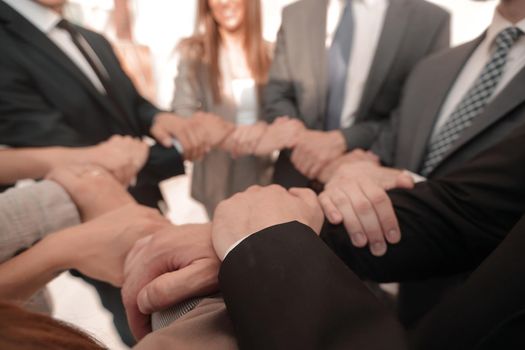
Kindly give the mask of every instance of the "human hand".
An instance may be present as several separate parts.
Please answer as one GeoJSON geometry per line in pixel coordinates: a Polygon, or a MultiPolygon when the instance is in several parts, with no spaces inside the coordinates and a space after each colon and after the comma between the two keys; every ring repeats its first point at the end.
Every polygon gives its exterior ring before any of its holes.
{"type": "Polygon", "coordinates": [[[235,125],[214,114],[202,112],[199,111],[192,116],[192,119],[201,127],[206,131],[207,137],[208,142],[211,147],[215,147],[222,143],[229,134],[232,133],[235,128],[235,125]]]}
{"type": "Polygon", "coordinates": [[[129,204],[86,223],[53,234],[47,237],[54,240],[54,244],[63,246],[64,258],[64,266],[69,269],[73,268],[92,278],[110,283],[116,286],[121,286],[124,279],[124,262],[127,254],[137,240],[153,233],[170,223],[156,210],[135,204],[129,204]]]}
{"type": "Polygon", "coordinates": [[[183,118],[171,113],[158,113],[155,118],[154,123],[150,130],[153,137],[165,147],[169,148],[173,147],[173,139],[176,138],[182,145],[185,158],[189,160],[201,159],[205,153],[209,151],[210,147],[205,129],[194,120],[183,118]]]}
{"type": "Polygon", "coordinates": [[[270,155],[273,151],[288,148],[294,148],[301,131],[305,129],[304,124],[299,119],[286,117],[278,117],[273,123],[268,126],[255,149],[254,154],[259,156],[270,155]]]}
{"type": "Polygon", "coordinates": [[[370,151],[365,151],[361,149],[356,149],[333,160],[324,167],[319,174],[317,178],[321,183],[327,183],[334,175],[340,167],[344,164],[349,164],[364,161],[368,161],[380,166],[380,161],[379,157],[370,151]]]}
{"type": "Polygon", "coordinates": [[[80,155],[75,155],[76,158],[71,163],[94,164],[99,165],[110,172],[118,180],[125,186],[129,186],[133,181],[146,162],[149,155],[149,146],[140,140],[127,136],[114,135],[110,139],[95,146],[88,147],[80,151],[80,155]]]}
{"type": "Polygon", "coordinates": [[[206,295],[216,291],[218,287],[218,273],[220,263],[211,244],[211,224],[196,225],[170,226],[150,237],[138,241],[128,255],[125,266],[125,280],[122,290],[123,300],[131,329],[136,338],[140,339],[151,331],[150,320],[150,314],[181,302],[190,297],[200,295],[206,295]]]}
{"type": "Polygon", "coordinates": [[[411,176],[399,170],[379,166],[369,162],[358,162],[341,166],[331,180],[326,184],[325,189],[319,196],[319,200],[326,216],[333,225],[343,223],[354,247],[364,247],[368,244],[372,255],[381,256],[387,252],[387,242],[391,244],[398,243],[401,238],[400,228],[391,202],[385,190],[397,187],[412,188],[414,184],[411,176]]]}
{"type": "Polygon", "coordinates": [[[305,176],[311,179],[316,179],[324,166],[341,155],[346,151],[346,141],[342,133],[338,130],[330,131],[304,130],[299,137],[291,156],[291,161],[296,168],[305,176]]]}
{"type": "Polygon", "coordinates": [[[136,202],[120,183],[107,171],[99,166],[86,164],[87,165],[74,165],[61,167],[53,169],[46,177],[49,180],[56,182],[66,190],[76,205],[83,221],[88,221],[130,203],[136,202]]]}
{"type": "Polygon", "coordinates": [[[235,195],[219,204],[214,215],[212,237],[214,249],[221,260],[225,257],[227,251],[238,241],[254,233],[271,226],[292,221],[298,221],[310,227],[319,234],[324,217],[314,192],[309,189],[292,188],[288,191],[276,184],[266,187],[253,186],[244,192],[235,195]]]}
{"type": "Polygon", "coordinates": [[[266,122],[259,121],[254,124],[248,125],[240,125],[227,137],[223,144],[222,148],[230,152],[233,157],[236,158],[241,156],[254,154],[256,148],[261,138],[264,134],[268,126],[266,122]]]}

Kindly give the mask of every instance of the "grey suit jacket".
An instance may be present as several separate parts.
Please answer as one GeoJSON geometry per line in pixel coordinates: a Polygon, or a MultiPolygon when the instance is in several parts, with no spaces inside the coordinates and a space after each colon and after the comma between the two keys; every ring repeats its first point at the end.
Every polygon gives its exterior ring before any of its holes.
{"type": "MultiPolygon", "coordinates": [[[[416,172],[420,170],[425,154],[428,142],[442,106],[449,92],[462,68],[483,38],[485,34],[470,42],[427,58],[416,67],[408,79],[399,108],[392,117],[390,125],[383,130],[372,148],[386,164],[416,172]]],[[[447,173],[496,143],[519,125],[525,123],[525,95],[522,90],[525,85],[525,69],[522,69],[513,79],[491,102],[479,116],[474,119],[473,123],[454,144],[437,167],[428,176],[436,177],[447,173]]]]}
{"type": "MultiPolygon", "coordinates": [[[[388,120],[391,111],[396,108],[406,77],[417,62],[429,54],[448,47],[450,34],[450,15],[444,10],[425,1],[417,0],[390,0],[378,46],[360,104],[354,125],[343,130],[349,150],[356,148],[369,148],[375,139],[382,123],[388,120]]],[[[268,84],[264,94],[264,117],[269,122],[279,116],[286,115],[302,119],[310,129],[323,129],[326,97],[326,80],[325,43],[327,0],[303,0],[284,8],[268,84]]]]}

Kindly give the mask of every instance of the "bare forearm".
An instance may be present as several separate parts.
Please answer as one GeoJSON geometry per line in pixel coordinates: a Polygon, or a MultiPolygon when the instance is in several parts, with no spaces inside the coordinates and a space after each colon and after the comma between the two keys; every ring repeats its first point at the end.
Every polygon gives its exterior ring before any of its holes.
{"type": "Polygon", "coordinates": [[[85,149],[81,148],[49,147],[44,148],[5,149],[0,151],[0,164],[6,165],[0,168],[0,183],[6,184],[13,183],[21,179],[36,179],[44,177],[52,168],[65,163],[69,163],[74,161],[81,157],[85,149]]]}
{"type": "MultiPolygon", "coordinates": [[[[66,243],[59,238],[59,232],[47,237],[29,249],[17,256],[0,265],[0,299],[5,299],[16,302],[24,302],[36,292],[48,283],[62,271],[70,268],[66,252],[69,249],[66,243]]],[[[60,233],[65,233],[66,229],[60,233]]]]}

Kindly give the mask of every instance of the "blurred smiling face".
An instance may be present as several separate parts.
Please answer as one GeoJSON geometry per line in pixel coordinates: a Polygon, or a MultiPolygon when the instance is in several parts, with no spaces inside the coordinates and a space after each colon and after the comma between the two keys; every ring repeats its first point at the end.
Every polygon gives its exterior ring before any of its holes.
{"type": "Polygon", "coordinates": [[[213,16],[218,25],[224,29],[230,32],[234,32],[238,30],[242,25],[244,20],[244,15],[245,9],[244,4],[244,0],[208,0],[209,5],[213,16]]]}
{"type": "Polygon", "coordinates": [[[67,1],[68,0],[32,0],[35,2],[43,6],[50,8],[60,8],[64,6],[67,1]]]}

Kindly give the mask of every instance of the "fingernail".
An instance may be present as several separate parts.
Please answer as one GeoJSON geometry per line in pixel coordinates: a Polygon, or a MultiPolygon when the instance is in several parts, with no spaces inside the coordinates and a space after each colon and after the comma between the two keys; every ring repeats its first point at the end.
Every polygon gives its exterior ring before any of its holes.
{"type": "Polygon", "coordinates": [[[367,240],[365,235],[359,232],[351,234],[351,237],[354,245],[358,247],[362,247],[365,245],[366,245],[367,240]]]}
{"type": "Polygon", "coordinates": [[[398,243],[400,238],[398,234],[397,236],[397,230],[391,229],[393,230],[388,231],[387,233],[387,237],[390,243],[398,243]]]}
{"type": "Polygon", "coordinates": [[[387,249],[386,244],[382,242],[375,242],[377,243],[373,243],[370,248],[371,252],[374,256],[381,256],[385,254],[387,249]]]}
{"type": "Polygon", "coordinates": [[[137,301],[138,307],[140,312],[145,315],[150,314],[151,306],[149,305],[149,301],[147,289],[144,289],[138,296],[137,301]]]}

